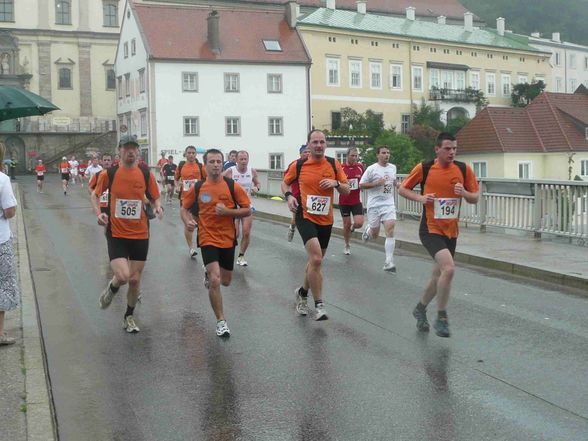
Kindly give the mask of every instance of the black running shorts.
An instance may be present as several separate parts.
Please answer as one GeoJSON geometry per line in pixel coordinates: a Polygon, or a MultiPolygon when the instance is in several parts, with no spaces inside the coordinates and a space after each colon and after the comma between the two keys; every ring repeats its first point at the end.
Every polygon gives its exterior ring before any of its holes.
{"type": "Polygon", "coordinates": [[[362,203],[357,203],[359,204],[351,205],[341,205],[339,206],[340,212],[342,217],[348,217],[352,214],[354,216],[363,215],[363,208],[362,203]]]}
{"type": "Polygon", "coordinates": [[[38,176],[36,177],[37,181],[44,181],[44,176],[38,176]]]}
{"type": "Polygon", "coordinates": [[[64,180],[69,181],[70,177],[70,174],[68,173],[62,173],[61,175],[61,179],[64,180]]]}
{"type": "Polygon", "coordinates": [[[456,246],[457,242],[457,238],[449,238],[443,235],[420,232],[419,235],[422,244],[426,248],[430,255],[434,258],[437,253],[438,252],[444,249],[448,249],[453,257],[455,254],[456,246]]]}
{"type": "Polygon", "coordinates": [[[313,238],[317,238],[321,249],[323,250],[327,249],[330,239],[332,229],[332,225],[319,225],[303,217],[299,210],[296,216],[296,225],[304,244],[309,240],[313,238]]]}
{"type": "Polygon", "coordinates": [[[111,232],[108,230],[106,234],[108,251],[110,261],[119,258],[124,258],[135,261],[146,261],[149,247],[149,239],[129,239],[113,237],[111,232]]]}
{"type": "Polygon", "coordinates": [[[204,265],[214,262],[218,262],[220,267],[228,271],[232,271],[234,267],[235,253],[235,247],[227,248],[220,248],[212,246],[200,246],[203,261],[204,265]]]}

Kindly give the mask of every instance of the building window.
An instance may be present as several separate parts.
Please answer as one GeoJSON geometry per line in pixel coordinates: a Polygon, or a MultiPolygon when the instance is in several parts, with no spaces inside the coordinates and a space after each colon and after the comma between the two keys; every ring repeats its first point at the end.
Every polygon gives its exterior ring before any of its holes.
{"type": "Polygon", "coordinates": [[[381,75],[382,71],[382,64],[378,62],[370,62],[369,66],[370,68],[370,87],[373,89],[381,89],[382,87],[381,75]]]}
{"type": "Polygon", "coordinates": [[[0,0],[0,21],[5,22],[9,22],[14,21],[14,0],[0,0]]]}
{"type": "Polygon", "coordinates": [[[269,129],[268,130],[268,134],[271,136],[279,136],[283,135],[283,118],[281,117],[269,117],[268,120],[269,129]]]}
{"type": "Polygon", "coordinates": [[[472,71],[471,73],[470,71],[470,87],[475,90],[480,90],[480,73],[476,71],[472,71]]]}
{"type": "Polygon", "coordinates": [[[129,54],[129,51],[128,42],[125,42],[123,46],[123,50],[124,58],[128,58],[129,54]]]}
{"type": "Polygon", "coordinates": [[[228,136],[237,136],[241,135],[241,129],[240,118],[238,117],[226,117],[225,120],[225,126],[226,132],[224,133],[228,136]]]}
{"type": "Polygon", "coordinates": [[[532,162],[530,161],[518,161],[518,175],[519,179],[531,179],[532,177],[532,162]]]}
{"type": "Polygon", "coordinates": [[[336,159],[342,164],[346,163],[347,159],[347,151],[345,150],[341,150],[343,151],[337,151],[336,154],[336,159]]]}
{"type": "Polygon", "coordinates": [[[105,27],[118,27],[118,3],[114,1],[105,1],[103,3],[103,22],[105,27]]]}
{"type": "Polygon", "coordinates": [[[198,136],[199,134],[199,117],[191,116],[187,116],[183,117],[184,132],[184,136],[198,136]]]}
{"type": "Polygon", "coordinates": [[[471,165],[473,170],[476,177],[481,178],[486,178],[487,176],[487,162],[485,161],[472,161],[471,165]]]}
{"type": "Polygon", "coordinates": [[[391,64],[390,67],[390,88],[396,90],[402,90],[402,65],[398,64],[391,64]]]}
{"type": "Polygon", "coordinates": [[[130,92],[130,88],[131,84],[130,79],[130,73],[128,73],[124,75],[125,79],[125,95],[126,97],[130,97],[131,93],[130,92]]]}
{"type": "Polygon", "coordinates": [[[340,86],[339,74],[340,68],[340,60],[333,58],[327,58],[326,69],[327,67],[327,85],[330,86],[336,86],[336,87],[340,86]]]}
{"type": "Polygon", "coordinates": [[[114,69],[110,68],[106,70],[106,90],[115,90],[116,88],[116,78],[114,69]]]}
{"type": "Polygon", "coordinates": [[[267,87],[268,93],[282,93],[282,74],[268,74],[267,79],[267,87]]]}
{"type": "Polygon", "coordinates": [[[56,4],[56,24],[67,25],[71,25],[71,4],[70,0],[57,0],[55,4],[56,4]]]}
{"type": "Polygon", "coordinates": [[[270,153],[269,158],[269,168],[272,170],[283,170],[283,153],[270,153]]]}
{"type": "Polygon", "coordinates": [[[118,98],[121,99],[123,98],[123,85],[122,76],[118,76],[120,77],[117,77],[118,98]]]}
{"type": "Polygon", "coordinates": [[[340,128],[341,128],[342,117],[341,116],[341,112],[331,112],[331,130],[336,130],[340,128]]]}
{"type": "Polygon", "coordinates": [[[183,72],[182,75],[182,90],[185,92],[198,92],[198,72],[183,72]]]}
{"type": "Polygon", "coordinates": [[[131,41],[131,56],[137,55],[136,54],[136,39],[133,38],[131,41]]]}
{"type": "Polygon", "coordinates": [[[588,70],[588,56],[584,57],[584,69],[587,70],[588,70]]]}
{"type": "Polygon", "coordinates": [[[520,75],[518,78],[518,83],[521,84],[528,84],[528,77],[523,75],[520,75]]]}
{"type": "Polygon", "coordinates": [[[145,69],[143,68],[138,70],[139,78],[139,91],[140,93],[144,93],[145,91],[146,82],[145,81],[145,69]]]}
{"type": "Polygon", "coordinates": [[[435,88],[439,89],[440,87],[440,73],[439,69],[433,68],[432,67],[429,71],[430,75],[430,82],[429,86],[431,90],[435,88]]]}
{"type": "Polygon", "coordinates": [[[555,80],[555,92],[562,92],[563,90],[563,81],[561,77],[556,77],[555,80]]]}
{"type": "Polygon", "coordinates": [[[423,89],[423,68],[419,66],[413,66],[412,69],[412,89],[415,91],[422,91],[423,89]]]}
{"type": "Polygon", "coordinates": [[[510,97],[511,93],[511,76],[507,74],[503,74],[502,76],[501,74],[501,79],[502,93],[503,97],[510,97]]]}
{"type": "Polygon", "coordinates": [[[409,114],[402,114],[401,117],[401,134],[408,134],[408,133],[410,129],[410,121],[411,115],[409,114]]]}
{"type": "Polygon", "coordinates": [[[349,70],[350,74],[349,77],[350,83],[350,87],[355,88],[362,88],[362,62],[358,60],[349,60],[349,70]]]}
{"type": "Polygon", "coordinates": [[[496,96],[496,75],[493,73],[487,73],[486,76],[486,86],[487,95],[490,96],[496,96]]]}
{"type": "Polygon", "coordinates": [[[569,82],[570,84],[570,93],[576,92],[575,91],[577,87],[577,80],[572,78],[569,82]]]}
{"type": "Polygon", "coordinates": [[[449,90],[450,90],[454,89],[453,80],[454,74],[453,76],[453,71],[449,70],[441,70],[441,83],[443,88],[449,90]]]}
{"type": "Polygon", "coordinates": [[[59,89],[72,89],[72,79],[71,70],[70,68],[62,67],[63,68],[59,68],[58,72],[59,84],[59,89]]]}
{"type": "Polygon", "coordinates": [[[560,52],[557,52],[557,50],[554,54],[554,59],[555,63],[553,63],[557,66],[561,66],[561,56],[560,52]]]}
{"type": "Polygon", "coordinates": [[[146,136],[147,134],[147,115],[146,110],[141,110],[140,113],[140,132],[141,136],[146,136]]]}
{"type": "Polygon", "coordinates": [[[282,50],[279,41],[275,40],[263,40],[264,47],[266,51],[277,52],[281,52],[282,50]]]}
{"type": "Polygon", "coordinates": [[[238,93],[240,90],[239,78],[239,74],[237,73],[225,73],[224,76],[224,86],[225,92],[232,93],[238,93]]]}
{"type": "Polygon", "coordinates": [[[576,55],[574,54],[570,54],[569,57],[569,67],[572,69],[576,69],[576,55]]]}
{"type": "Polygon", "coordinates": [[[454,75],[455,83],[455,88],[458,90],[465,90],[465,72],[463,71],[455,71],[454,75]]]}
{"type": "Polygon", "coordinates": [[[586,160],[581,160],[580,169],[581,167],[580,175],[583,177],[588,177],[588,159],[584,159],[586,160]]]}

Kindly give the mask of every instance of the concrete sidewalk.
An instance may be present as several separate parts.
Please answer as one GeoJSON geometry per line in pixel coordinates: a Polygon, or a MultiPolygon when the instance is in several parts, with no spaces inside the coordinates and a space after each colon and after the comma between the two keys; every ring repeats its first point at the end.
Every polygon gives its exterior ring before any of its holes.
{"type": "MultiPolygon", "coordinates": [[[[538,240],[527,236],[493,232],[480,232],[479,225],[469,226],[461,225],[456,257],[456,261],[506,272],[556,284],[585,290],[588,295],[588,248],[586,247],[546,240],[538,240]]],[[[405,218],[397,222],[395,233],[397,248],[427,254],[420,242],[418,235],[419,220],[405,218]]],[[[291,215],[285,202],[258,197],[253,200],[257,217],[283,222],[289,222],[291,215]]],[[[342,236],[342,221],[339,210],[335,209],[334,233],[342,236]]],[[[361,233],[356,232],[353,237],[360,241],[361,233]]],[[[379,241],[383,244],[383,233],[381,228],[379,241]]]]}

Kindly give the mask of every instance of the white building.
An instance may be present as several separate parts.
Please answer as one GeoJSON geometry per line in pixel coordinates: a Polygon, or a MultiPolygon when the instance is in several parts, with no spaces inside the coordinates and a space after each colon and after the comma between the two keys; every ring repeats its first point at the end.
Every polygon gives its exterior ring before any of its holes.
{"type": "Polygon", "coordinates": [[[305,142],[310,125],[308,70],[310,66],[310,58],[294,26],[295,5],[288,5],[286,12],[230,9],[214,11],[206,7],[134,4],[128,1],[125,9],[115,66],[117,85],[119,127],[138,137],[144,157],[152,163],[164,152],[174,154],[177,163],[187,145],[205,148],[219,148],[223,151],[244,149],[250,152],[252,167],[281,169],[298,156],[298,147],[305,142]]]}
{"type": "Polygon", "coordinates": [[[552,92],[569,93],[574,93],[580,84],[582,84],[588,87],[588,46],[584,46],[568,42],[561,41],[561,37],[559,32],[554,32],[551,39],[545,38],[541,38],[539,33],[533,33],[529,40],[530,45],[541,50],[547,51],[553,53],[550,62],[552,69],[552,83],[547,85],[547,89],[552,92]]]}

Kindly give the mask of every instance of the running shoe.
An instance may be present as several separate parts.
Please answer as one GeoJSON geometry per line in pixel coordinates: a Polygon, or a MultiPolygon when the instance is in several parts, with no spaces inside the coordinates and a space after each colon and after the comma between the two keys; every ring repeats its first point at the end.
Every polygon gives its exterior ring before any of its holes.
{"type": "Polygon", "coordinates": [[[318,321],[327,320],[328,318],[326,311],[326,309],[323,303],[319,303],[316,307],[316,313],[315,320],[318,321]]]}
{"type": "Polygon", "coordinates": [[[128,333],[138,333],[140,330],[135,321],[133,315],[128,315],[123,321],[123,327],[126,331],[128,333]]]}
{"type": "Polygon", "coordinates": [[[386,262],[383,268],[383,270],[387,272],[396,273],[396,268],[394,264],[390,262],[386,262]]]}
{"type": "Polygon", "coordinates": [[[296,302],[296,312],[300,315],[306,316],[308,313],[307,297],[304,297],[300,295],[299,290],[301,288],[297,288],[296,290],[295,288],[296,302]]]}
{"type": "Polygon", "coordinates": [[[241,266],[247,266],[248,264],[244,257],[245,256],[238,256],[236,263],[241,266]]]}
{"type": "Polygon", "coordinates": [[[355,225],[353,224],[350,226],[350,230],[352,234],[355,230],[355,225]]]}
{"type": "Polygon", "coordinates": [[[288,242],[292,242],[292,241],[294,237],[295,231],[295,227],[289,225],[287,238],[288,242]]]}
{"type": "Polygon", "coordinates": [[[439,318],[435,321],[434,326],[437,336],[442,337],[450,337],[450,334],[448,320],[445,316],[445,318],[439,318]]]}
{"type": "Polygon", "coordinates": [[[344,250],[344,254],[346,255],[350,255],[351,253],[350,247],[349,245],[345,245],[344,250]]]}
{"type": "Polygon", "coordinates": [[[413,311],[413,315],[417,321],[416,326],[419,331],[424,332],[429,332],[430,327],[429,323],[427,319],[426,310],[419,310],[416,306],[413,311]]]}
{"type": "Polygon", "coordinates": [[[226,321],[224,320],[218,320],[216,326],[216,332],[217,336],[222,337],[230,337],[230,329],[229,329],[226,321]]]}
{"type": "Polygon", "coordinates": [[[367,242],[370,238],[370,228],[368,227],[366,227],[363,232],[362,235],[362,240],[363,242],[367,242]]]}
{"type": "Polygon", "coordinates": [[[209,281],[208,272],[205,265],[202,265],[202,266],[204,273],[204,277],[203,281],[205,288],[209,289],[209,281]]]}
{"type": "Polygon", "coordinates": [[[10,337],[5,334],[1,334],[3,335],[0,335],[0,346],[9,345],[11,345],[15,343],[16,341],[14,338],[10,337]]]}
{"type": "Polygon", "coordinates": [[[192,248],[191,248],[189,252],[190,257],[191,259],[195,259],[198,253],[196,249],[192,248]]]}
{"type": "Polygon", "coordinates": [[[111,289],[111,282],[110,280],[107,286],[100,295],[99,302],[101,309],[106,309],[111,303],[115,295],[115,294],[111,289]]]}

